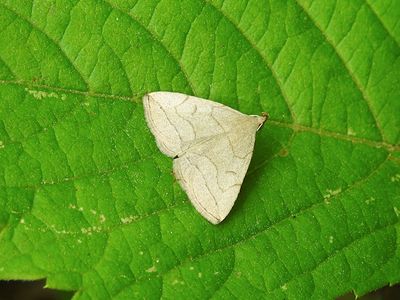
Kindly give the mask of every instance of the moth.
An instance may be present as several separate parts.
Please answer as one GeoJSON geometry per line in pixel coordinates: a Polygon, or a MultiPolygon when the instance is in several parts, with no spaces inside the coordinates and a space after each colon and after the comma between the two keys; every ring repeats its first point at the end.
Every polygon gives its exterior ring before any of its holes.
{"type": "Polygon", "coordinates": [[[228,215],[236,200],[253,154],[256,133],[263,125],[269,116],[265,112],[261,115],[247,115],[219,103],[185,94],[159,91],[146,94],[143,98],[143,102],[146,121],[152,133],[161,152],[173,159],[173,170],[175,177],[187,194],[189,199],[198,212],[211,223],[218,224],[228,215]]]}

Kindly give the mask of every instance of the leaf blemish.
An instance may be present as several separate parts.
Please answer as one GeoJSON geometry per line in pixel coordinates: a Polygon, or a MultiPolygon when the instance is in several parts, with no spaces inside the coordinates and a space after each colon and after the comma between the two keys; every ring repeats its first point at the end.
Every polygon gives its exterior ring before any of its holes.
{"type": "Polygon", "coordinates": [[[356,134],[356,132],[350,127],[349,127],[347,132],[349,136],[355,136],[356,134]]]}
{"type": "Polygon", "coordinates": [[[45,98],[54,98],[58,99],[65,100],[67,96],[64,94],[62,94],[60,95],[54,92],[49,92],[37,90],[33,90],[26,88],[25,87],[25,91],[29,93],[31,95],[36,99],[41,100],[45,98]]]}
{"type": "Polygon", "coordinates": [[[54,183],[54,181],[52,180],[42,180],[41,183],[43,185],[53,185],[54,183]]]}
{"type": "Polygon", "coordinates": [[[343,189],[339,188],[335,190],[328,189],[326,190],[327,194],[326,193],[323,197],[326,204],[330,204],[330,203],[329,199],[334,196],[339,194],[342,190],[343,189]]]}
{"type": "Polygon", "coordinates": [[[391,177],[391,182],[400,182],[400,174],[396,174],[396,175],[391,177]]]}
{"type": "Polygon", "coordinates": [[[101,214],[99,218],[100,219],[100,223],[104,223],[106,220],[106,218],[104,214],[101,214]]]}
{"type": "Polygon", "coordinates": [[[172,285],[181,284],[179,285],[184,285],[185,283],[186,282],[176,279],[172,282],[172,285]]]}
{"type": "Polygon", "coordinates": [[[70,203],[72,204],[69,204],[68,208],[75,210],[77,210],[81,212],[85,210],[84,209],[83,207],[79,207],[74,204],[70,203]]]}
{"type": "Polygon", "coordinates": [[[103,229],[99,226],[91,226],[93,227],[81,228],[81,231],[83,234],[92,235],[92,233],[100,233],[102,230],[103,229]]]}
{"type": "Polygon", "coordinates": [[[393,207],[395,213],[397,217],[400,217],[400,211],[397,207],[393,207]]]}
{"type": "Polygon", "coordinates": [[[375,198],[373,197],[368,198],[370,199],[365,200],[365,203],[368,204],[369,204],[375,201],[375,198]]]}
{"type": "Polygon", "coordinates": [[[146,270],[146,272],[151,273],[153,273],[157,271],[156,267],[154,266],[151,267],[146,270]]]}
{"type": "Polygon", "coordinates": [[[132,223],[137,217],[135,216],[130,215],[130,216],[125,217],[120,219],[121,223],[126,224],[124,225],[132,223]]]}
{"type": "Polygon", "coordinates": [[[278,153],[278,154],[280,157],[284,157],[288,156],[289,152],[286,148],[282,148],[278,153]]]}

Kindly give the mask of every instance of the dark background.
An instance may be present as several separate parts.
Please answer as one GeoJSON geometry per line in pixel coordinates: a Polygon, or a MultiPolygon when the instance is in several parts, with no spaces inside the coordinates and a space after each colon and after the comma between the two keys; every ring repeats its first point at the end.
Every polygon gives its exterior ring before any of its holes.
{"type": "MultiPolygon", "coordinates": [[[[40,280],[38,281],[0,281],[0,300],[66,300],[71,299],[75,292],[67,292],[43,288],[45,284],[45,280],[40,280]]],[[[400,299],[400,284],[390,287],[386,286],[376,291],[370,293],[362,297],[358,298],[358,300],[385,300],[400,299]]],[[[338,298],[336,300],[350,300],[357,299],[352,292],[338,298]]]]}

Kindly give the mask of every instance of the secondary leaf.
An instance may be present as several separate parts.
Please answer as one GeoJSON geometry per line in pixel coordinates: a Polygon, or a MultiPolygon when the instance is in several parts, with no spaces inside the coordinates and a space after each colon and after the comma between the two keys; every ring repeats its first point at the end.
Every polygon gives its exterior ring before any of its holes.
{"type": "Polygon", "coordinates": [[[362,294],[387,284],[400,282],[400,225],[400,117],[400,33],[397,20],[400,14],[400,5],[394,1],[265,1],[226,0],[222,1],[117,1],[12,1],[0,0],[0,266],[0,279],[30,279],[47,278],[48,287],[77,291],[74,299],[179,298],[244,298],[255,297],[278,298],[332,298],[351,290],[362,294]],[[173,177],[171,161],[160,153],[145,123],[141,99],[144,94],[159,90],[175,91],[215,100],[248,114],[270,113],[271,119],[258,134],[253,160],[236,204],[227,219],[218,226],[211,225],[197,214],[173,177]]]}

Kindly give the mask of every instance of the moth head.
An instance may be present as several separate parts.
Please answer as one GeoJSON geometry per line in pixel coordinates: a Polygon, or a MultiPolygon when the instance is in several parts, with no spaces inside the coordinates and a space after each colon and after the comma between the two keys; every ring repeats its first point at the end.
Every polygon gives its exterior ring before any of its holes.
{"type": "Polygon", "coordinates": [[[264,124],[268,119],[269,118],[269,114],[265,112],[262,112],[261,116],[256,116],[258,124],[257,131],[262,128],[262,127],[264,124]]]}

